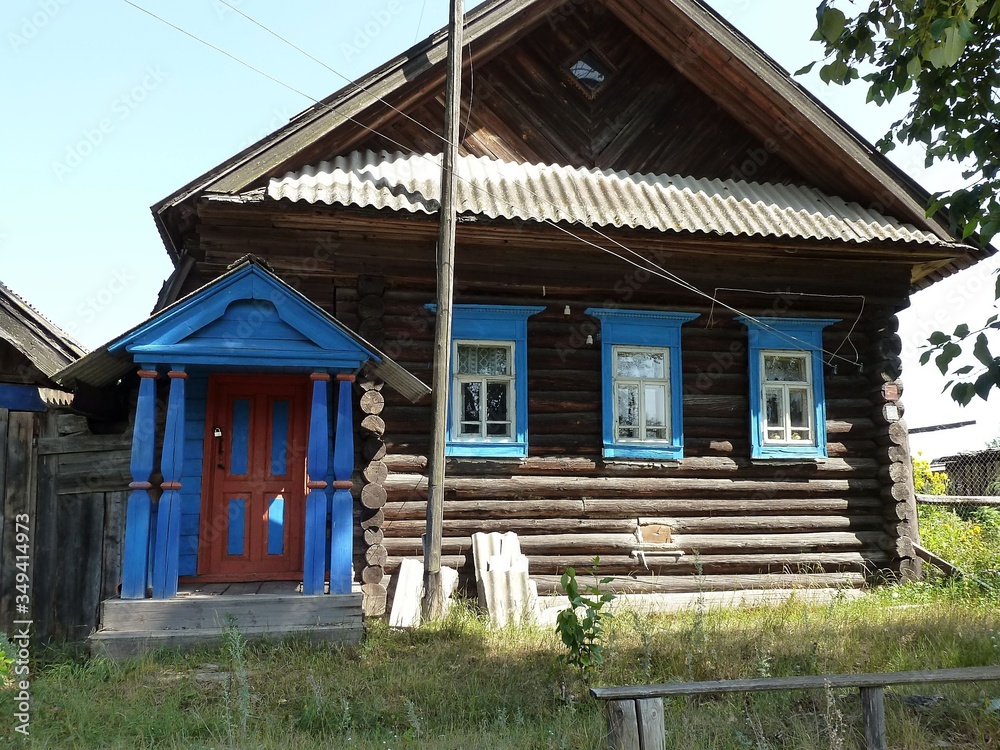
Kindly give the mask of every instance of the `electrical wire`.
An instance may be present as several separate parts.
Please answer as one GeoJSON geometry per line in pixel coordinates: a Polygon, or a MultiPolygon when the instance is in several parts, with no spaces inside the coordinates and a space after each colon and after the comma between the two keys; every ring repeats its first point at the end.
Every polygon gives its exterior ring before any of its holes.
{"type": "MultiPolygon", "coordinates": [[[[595,234],[652,267],[644,266],[625,256],[581,237],[549,219],[540,218],[538,222],[547,224],[584,244],[617,258],[634,267],[670,282],[745,318],[779,338],[803,350],[814,350],[808,342],[778,329],[698,288],[674,273],[592,226],[584,225],[585,229],[595,234]]],[[[429,154],[420,154],[400,142],[351,116],[336,111],[334,107],[267,73],[247,62],[129,0],[121,0],[126,4],[222,54],[338,116],[344,121],[349,121],[396,146],[405,152],[439,165],[429,154]]],[[[276,37],[319,63],[389,108],[431,133],[446,145],[452,145],[446,138],[371,92],[366,88],[333,69],[228,3],[221,0],[226,5],[276,37]]],[[[475,184],[456,173],[457,179],[484,193],[495,200],[500,198],[487,189],[475,184]]],[[[861,364],[819,347],[818,351],[855,366],[861,364]]],[[[527,189],[529,194],[555,208],[560,208],[557,204],[527,189]]]]}
{"type": "MultiPolygon", "coordinates": [[[[778,337],[801,348],[811,348],[807,342],[761,321],[753,316],[726,304],[696,287],[672,272],[638,253],[617,240],[602,232],[597,227],[589,226],[588,229],[604,239],[646,263],[652,264],[658,273],[642,267],[620,255],[593,243],[586,243],[596,248],[629,263],[635,267],[672,282],[692,292],[713,302],[713,310],[715,303],[745,317],[759,327],[763,328],[778,337]]],[[[372,93],[365,87],[336,70],[242,11],[232,5],[226,0],[220,0],[228,7],[277,38],[359,89],[428,132],[448,146],[455,146],[443,135],[433,130],[406,113],[393,106],[380,97],[372,93]]],[[[362,123],[354,118],[340,115],[346,119],[389,141],[403,150],[421,158],[431,160],[429,155],[419,154],[392,138],[362,123]]],[[[270,76],[266,76],[272,80],[281,83],[297,93],[337,114],[332,107],[270,76]]],[[[853,361],[838,355],[841,347],[835,352],[819,349],[824,353],[830,355],[831,359],[840,359],[852,365],[857,366],[861,363],[857,360],[853,361]]],[[[456,174],[457,179],[468,184],[485,193],[496,200],[496,196],[489,191],[456,174]]],[[[524,191],[555,208],[560,208],[555,203],[529,190],[524,191]]],[[[563,231],[563,229],[550,220],[542,219],[542,223],[547,223],[563,231]]],[[[470,98],[468,117],[471,120],[472,104],[472,99],[470,98]]],[[[189,32],[184,32],[189,36],[199,41],[204,41],[189,32]]],[[[128,4],[138,8],[129,0],[125,0],[128,4]]],[[[228,55],[239,62],[247,64],[233,56],[228,55]]],[[[145,10],[156,19],[160,17],[145,10]]],[[[203,42],[214,49],[219,49],[206,42],[203,42]]],[[[575,235],[568,233],[581,241],[584,241],[575,235]]],[[[469,43],[471,65],[471,43],[469,43]]],[[[164,21],[175,28],[179,27],[164,21]]]]}

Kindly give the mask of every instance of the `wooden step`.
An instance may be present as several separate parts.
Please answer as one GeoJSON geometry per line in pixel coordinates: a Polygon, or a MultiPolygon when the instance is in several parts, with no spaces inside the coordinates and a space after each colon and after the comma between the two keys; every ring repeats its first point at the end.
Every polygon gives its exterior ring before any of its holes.
{"type": "MultiPolygon", "coordinates": [[[[91,653],[116,659],[132,657],[162,649],[173,650],[187,650],[199,648],[218,649],[223,645],[223,632],[221,628],[191,628],[187,629],[132,631],[97,631],[87,640],[91,653]]],[[[239,632],[249,641],[261,641],[278,642],[288,638],[299,637],[307,639],[311,642],[345,646],[359,643],[363,634],[360,617],[356,623],[346,623],[316,627],[297,626],[277,627],[240,627],[239,632]]]]}
{"type": "Polygon", "coordinates": [[[171,599],[107,600],[101,604],[101,630],[118,632],[222,629],[232,620],[239,629],[268,628],[275,630],[285,628],[312,628],[337,625],[360,626],[362,617],[362,594],[341,595],[264,594],[224,596],[184,596],[171,599]]]}

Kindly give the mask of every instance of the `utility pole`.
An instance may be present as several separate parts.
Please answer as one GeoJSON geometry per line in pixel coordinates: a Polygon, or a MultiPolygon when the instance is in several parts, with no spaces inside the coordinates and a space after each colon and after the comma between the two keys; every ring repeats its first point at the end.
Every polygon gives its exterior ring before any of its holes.
{"type": "Polygon", "coordinates": [[[448,66],[446,85],[446,109],[441,190],[440,224],[437,251],[437,311],[433,352],[433,428],[428,467],[428,491],[426,532],[424,539],[424,591],[422,603],[423,621],[430,621],[440,617],[443,609],[441,565],[446,436],[449,398],[456,218],[454,197],[457,185],[456,168],[458,156],[464,20],[464,0],[452,0],[449,19],[448,66]]]}

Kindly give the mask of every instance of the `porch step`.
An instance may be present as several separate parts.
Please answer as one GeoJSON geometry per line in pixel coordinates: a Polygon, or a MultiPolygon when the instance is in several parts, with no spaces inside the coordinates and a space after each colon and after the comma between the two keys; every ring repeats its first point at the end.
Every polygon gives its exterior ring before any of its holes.
{"type": "Polygon", "coordinates": [[[362,594],[354,593],[341,595],[262,594],[220,596],[214,595],[189,595],[172,599],[108,600],[101,603],[101,631],[131,632],[136,631],[210,630],[223,628],[232,620],[242,632],[258,628],[312,628],[341,625],[361,627],[362,614],[362,594]]]}
{"type": "MultiPolygon", "coordinates": [[[[199,648],[215,649],[221,647],[223,642],[222,627],[162,630],[130,631],[101,630],[92,634],[88,640],[91,653],[105,655],[114,659],[131,657],[161,649],[184,650],[199,648]]],[[[325,643],[335,645],[354,645],[360,642],[363,630],[359,615],[357,622],[341,623],[335,625],[267,627],[253,626],[239,628],[240,632],[248,641],[267,641],[276,642],[292,637],[303,637],[314,643],[325,643]]]]}

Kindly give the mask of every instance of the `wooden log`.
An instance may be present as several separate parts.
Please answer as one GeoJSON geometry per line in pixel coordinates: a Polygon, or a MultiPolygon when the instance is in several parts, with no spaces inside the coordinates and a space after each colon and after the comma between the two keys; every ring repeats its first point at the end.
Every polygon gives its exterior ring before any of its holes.
{"type": "Polygon", "coordinates": [[[378,584],[382,583],[385,573],[383,566],[365,566],[362,571],[362,580],[363,584],[378,584]]]}
{"type": "Polygon", "coordinates": [[[381,296],[377,294],[368,294],[360,298],[357,304],[357,314],[362,320],[369,319],[376,319],[381,320],[385,311],[385,303],[381,296]]]}
{"type": "MultiPolygon", "coordinates": [[[[761,532],[774,533],[859,530],[873,531],[881,528],[884,520],[880,515],[851,517],[837,516],[794,516],[675,518],[642,518],[642,524],[666,526],[674,533],[740,533],[761,532]]],[[[637,528],[636,518],[613,519],[559,518],[512,518],[450,519],[446,515],[444,529],[447,535],[470,535],[479,532],[514,532],[518,534],[604,533],[634,533],[637,528]]],[[[387,519],[382,529],[387,537],[414,537],[423,532],[423,522],[419,520],[399,520],[387,519]]]]}
{"type": "Polygon", "coordinates": [[[387,594],[385,586],[381,583],[366,583],[362,585],[363,603],[363,612],[366,617],[381,617],[386,613],[387,594]]]}
{"type": "MultiPolygon", "coordinates": [[[[447,477],[445,488],[446,498],[509,497],[567,498],[578,497],[669,497],[722,494],[769,498],[858,494],[880,490],[879,481],[871,479],[837,479],[763,480],[679,478],[583,477],[570,480],[560,477],[538,476],[512,476],[501,482],[491,479],[460,477],[447,477]]],[[[384,483],[391,499],[426,497],[427,480],[425,476],[412,474],[389,474],[384,483]]]]}
{"type": "Polygon", "coordinates": [[[378,379],[374,379],[366,376],[363,380],[358,381],[358,385],[362,391],[369,391],[373,390],[377,391],[381,391],[384,385],[384,382],[378,379]]]}
{"type": "Polygon", "coordinates": [[[372,545],[365,552],[365,562],[370,566],[384,567],[388,554],[385,546],[381,545],[372,545]]]}
{"type": "Polygon", "coordinates": [[[362,529],[380,528],[385,523],[385,517],[381,508],[361,521],[360,525],[362,529]]]}
{"type": "Polygon", "coordinates": [[[385,434],[386,426],[382,418],[376,415],[367,415],[361,421],[360,426],[363,431],[369,434],[380,438],[385,434]]]}
{"type": "Polygon", "coordinates": [[[366,461],[381,460],[385,458],[387,450],[385,442],[381,439],[372,437],[362,441],[362,455],[366,461]]]}
{"type": "MultiPolygon", "coordinates": [[[[603,499],[599,498],[563,499],[532,499],[512,498],[499,500],[479,499],[445,501],[445,515],[447,519],[512,518],[636,518],[642,516],[671,516],[675,518],[714,516],[726,514],[760,515],[775,514],[870,514],[881,511],[882,501],[876,497],[785,498],[779,499],[737,497],[730,499],[692,497],[603,499]]],[[[426,518],[426,504],[422,499],[387,502],[384,507],[387,520],[409,520],[426,518]]]]}
{"type": "Polygon", "coordinates": [[[361,471],[365,481],[373,485],[383,485],[388,477],[388,469],[383,461],[373,460],[361,471]]]}
{"type": "MultiPolygon", "coordinates": [[[[673,544],[659,549],[704,554],[744,551],[754,553],[766,552],[803,553],[811,551],[845,551],[866,549],[877,545],[890,552],[895,551],[895,546],[882,544],[886,535],[879,531],[854,532],[793,533],[787,534],[693,534],[675,535],[673,544]]],[[[627,555],[641,546],[633,534],[599,534],[578,533],[523,536],[519,540],[523,554],[530,555],[574,554],[579,555],[627,555]]],[[[391,556],[422,555],[423,541],[418,537],[400,538],[385,536],[384,545],[391,556]]],[[[443,554],[457,554],[471,549],[471,536],[446,536],[443,541],[443,554]]]]}
{"type": "Polygon", "coordinates": [[[912,469],[910,465],[898,462],[895,462],[881,466],[878,471],[878,478],[884,482],[889,483],[905,483],[911,475],[912,469]]]}
{"type": "Polygon", "coordinates": [[[362,538],[364,543],[366,546],[381,545],[383,542],[385,535],[382,529],[364,529],[362,538]]]}
{"type": "Polygon", "coordinates": [[[892,445],[899,446],[908,446],[908,429],[905,420],[900,420],[889,424],[888,428],[876,434],[875,439],[876,443],[881,446],[888,446],[892,445]]]}
{"type": "Polygon", "coordinates": [[[384,487],[379,484],[367,484],[362,488],[361,495],[361,503],[364,507],[372,510],[376,510],[383,507],[386,503],[387,497],[387,493],[384,487]]]}
{"type": "Polygon", "coordinates": [[[376,295],[380,296],[384,294],[386,290],[385,280],[384,276],[378,275],[369,275],[359,275],[357,281],[357,290],[359,295],[376,295]]]}
{"type": "Polygon", "coordinates": [[[376,415],[381,414],[385,404],[385,399],[380,391],[370,390],[363,393],[360,400],[360,408],[365,414],[376,415]]]}
{"type": "MultiPolygon", "coordinates": [[[[602,590],[622,594],[640,594],[661,593],[665,594],[692,593],[704,591],[738,591],[751,590],[829,588],[850,589],[862,588],[865,584],[865,576],[859,573],[842,572],[834,573],[799,574],[779,573],[772,574],[664,576],[649,577],[611,576],[612,581],[602,585],[602,590]]],[[[562,595],[561,575],[532,575],[531,579],[537,583],[539,595],[562,595]]]]}

